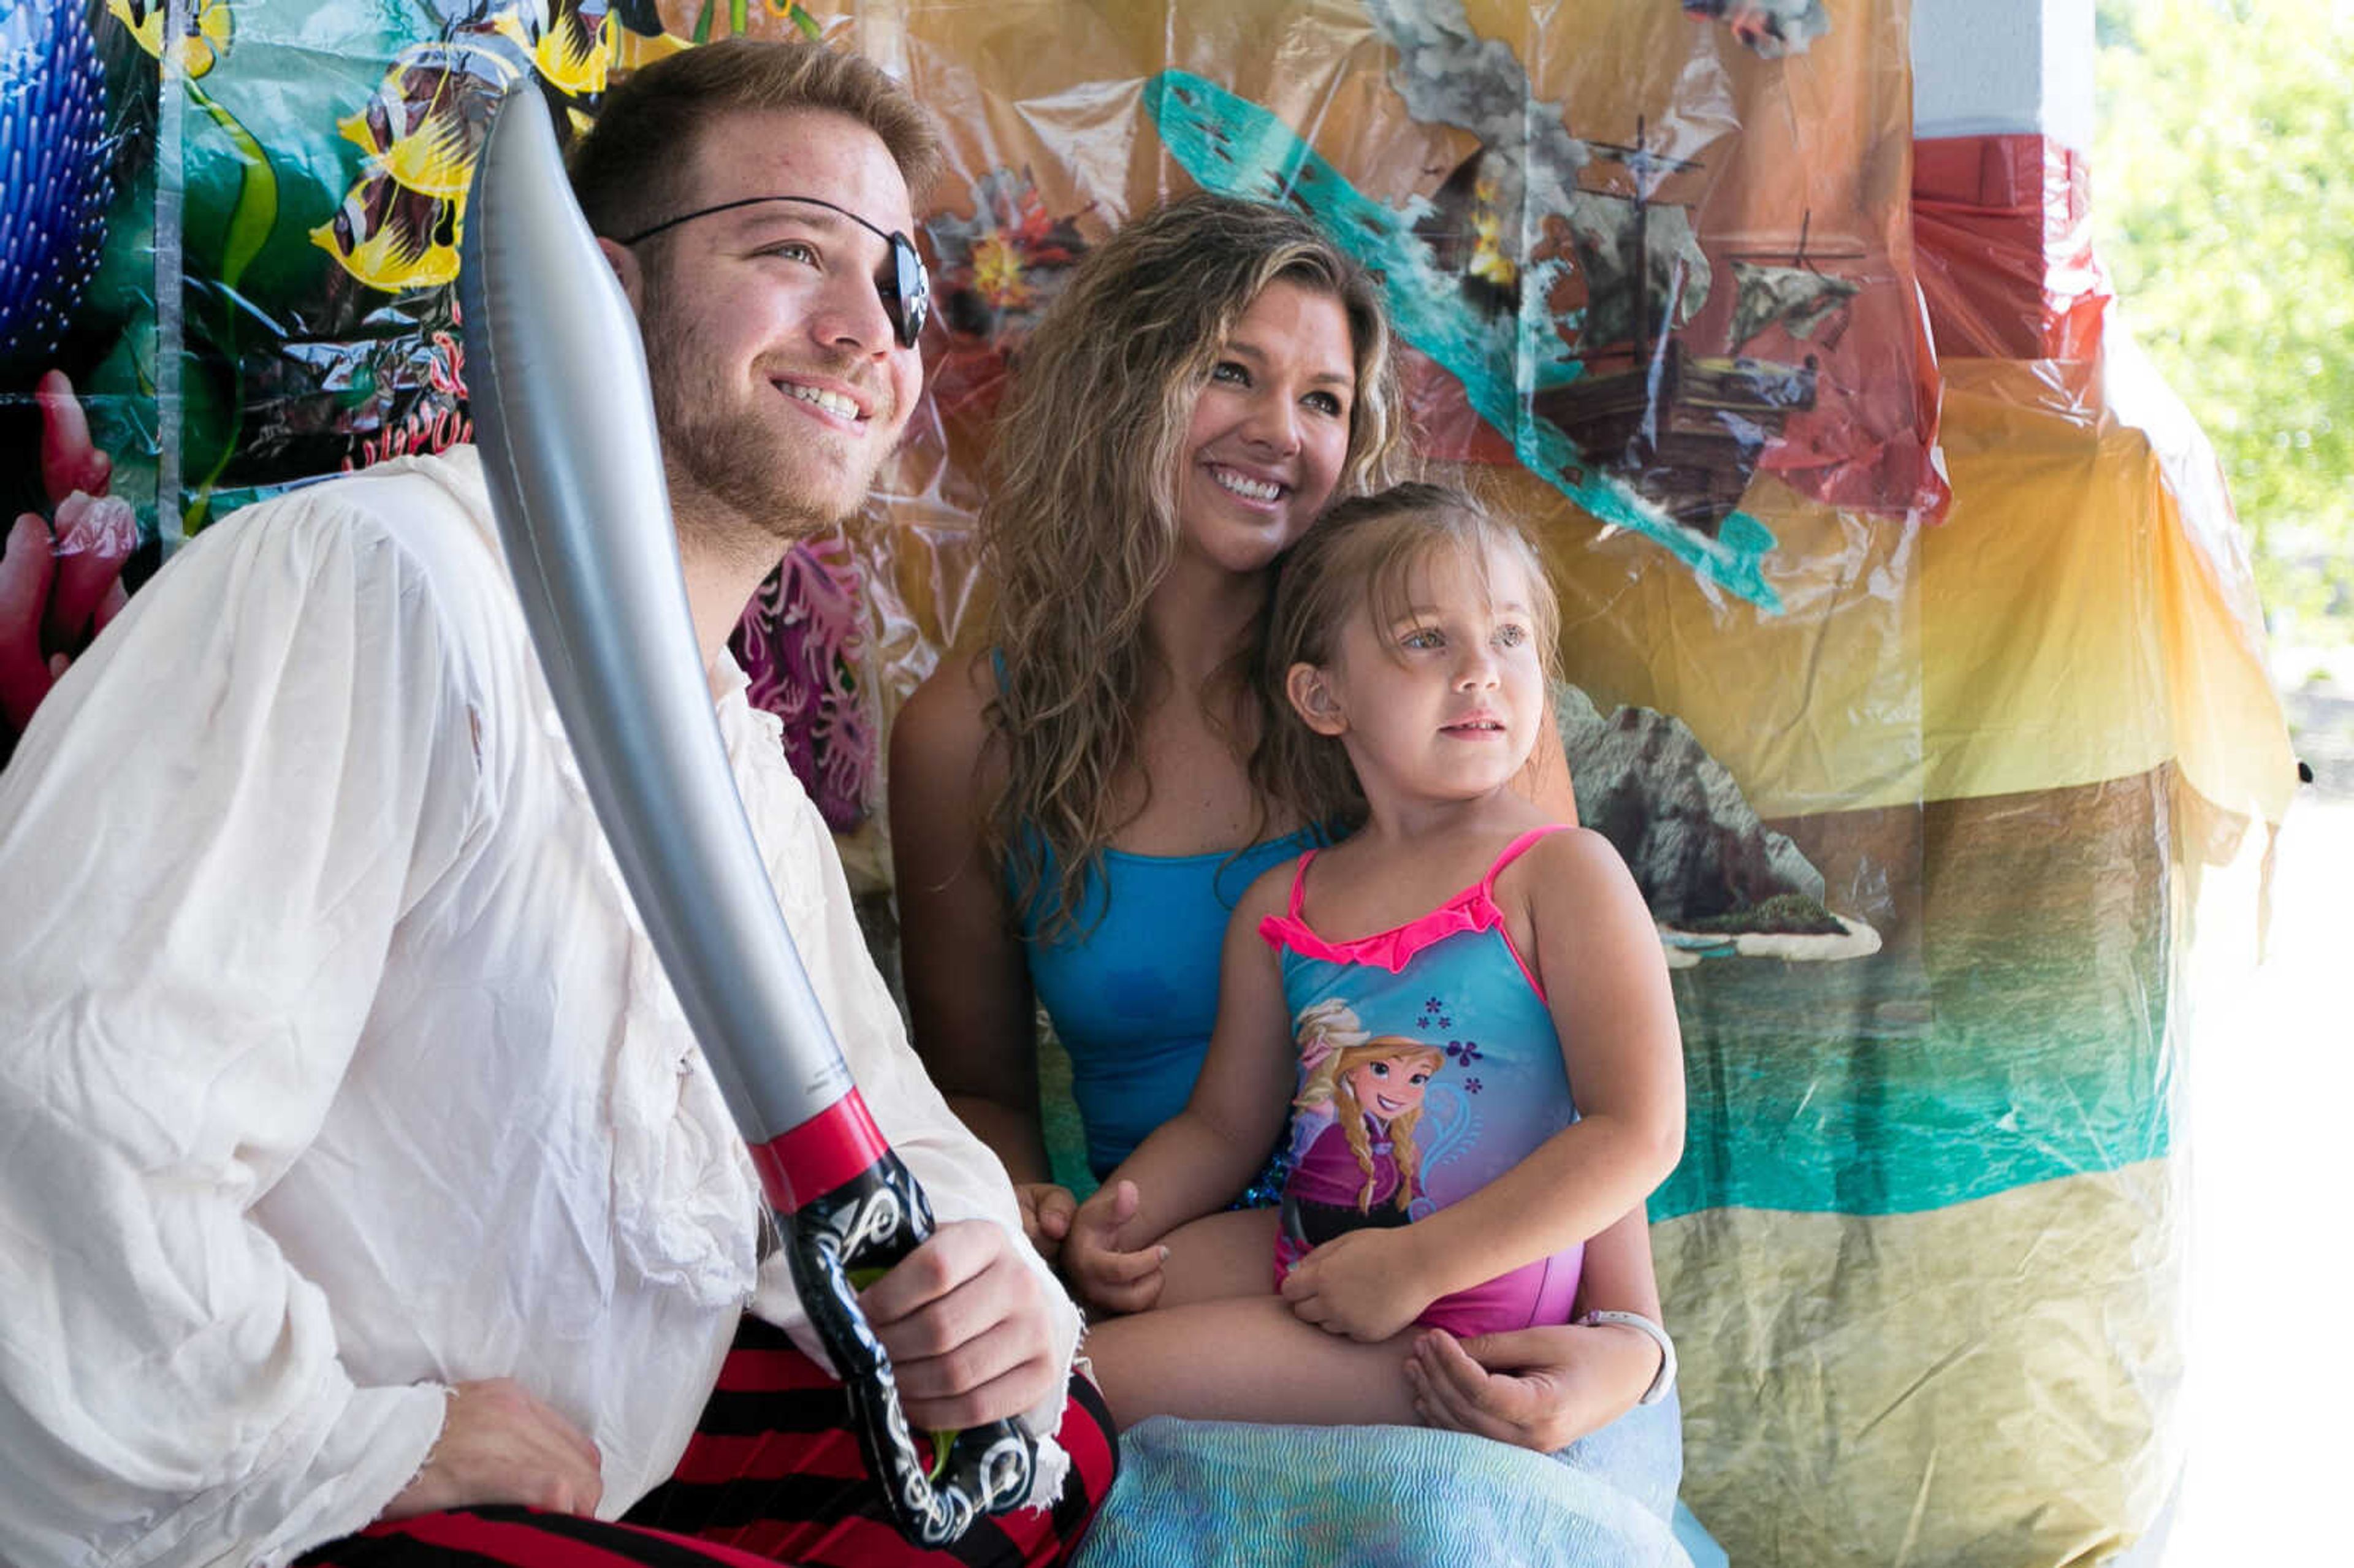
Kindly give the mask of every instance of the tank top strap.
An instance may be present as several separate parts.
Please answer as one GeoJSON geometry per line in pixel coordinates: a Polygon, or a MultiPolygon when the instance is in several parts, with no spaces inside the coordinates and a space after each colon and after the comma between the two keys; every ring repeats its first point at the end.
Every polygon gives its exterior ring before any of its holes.
{"type": "Polygon", "coordinates": [[[1520,835],[1509,843],[1493,863],[1479,885],[1479,893],[1492,904],[1495,883],[1502,871],[1539,841],[1553,833],[1569,829],[1574,824],[1553,823],[1532,829],[1520,835]]]}
{"type": "Polygon", "coordinates": [[[1320,848],[1310,848],[1304,851],[1298,859],[1288,898],[1288,917],[1296,921],[1300,919],[1304,897],[1304,880],[1309,865],[1320,852],[1320,848]]]}

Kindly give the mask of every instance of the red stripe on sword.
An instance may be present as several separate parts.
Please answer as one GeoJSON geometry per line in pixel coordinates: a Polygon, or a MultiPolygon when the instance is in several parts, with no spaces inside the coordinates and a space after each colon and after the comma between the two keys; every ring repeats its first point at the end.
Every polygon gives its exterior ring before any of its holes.
{"type": "Polygon", "coordinates": [[[769,1201],[779,1212],[788,1213],[846,1183],[879,1161],[889,1149],[854,1086],[835,1103],[805,1122],[749,1150],[769,1201]]]}

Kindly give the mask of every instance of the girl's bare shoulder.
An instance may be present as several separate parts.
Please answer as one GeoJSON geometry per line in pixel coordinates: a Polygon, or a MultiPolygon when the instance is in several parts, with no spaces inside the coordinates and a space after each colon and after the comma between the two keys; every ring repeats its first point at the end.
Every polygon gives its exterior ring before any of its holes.
{"type": "Polygon", "coordinates": [[[1602,833],[1581,826],[1568,826],[1544,835],[1513,862],[1498,878],[1498,895],[1514,895],[1543,905],[1572,898],[1589,903],[1596,896],[1641,899],[1629,871],[1616,847],[1602,833]]]}

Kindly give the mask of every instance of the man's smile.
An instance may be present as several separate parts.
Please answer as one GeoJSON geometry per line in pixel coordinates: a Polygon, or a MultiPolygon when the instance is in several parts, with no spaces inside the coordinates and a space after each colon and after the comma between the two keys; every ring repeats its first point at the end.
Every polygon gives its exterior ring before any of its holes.
{"type": "Polygon", "coordinates": [[[775,374],[770,378],[772,386],[792,401],[826,417],[829,423],[864,436],[873,424],[874,408],[871,397],[843,382],[775,374]]]}

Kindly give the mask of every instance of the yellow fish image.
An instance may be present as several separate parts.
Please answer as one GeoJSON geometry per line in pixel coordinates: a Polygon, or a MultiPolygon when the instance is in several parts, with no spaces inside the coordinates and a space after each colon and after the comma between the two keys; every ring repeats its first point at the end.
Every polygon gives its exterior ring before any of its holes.
{"type": "Polygon", "coordinates": [[[380,171],[355,186],[329,221],[310,231],[310,238],[362,283],[389,294],[445,284],[458,277],[461,202],[408,189],[380,171]]]}
{"type": "Polygon", "coordinates": [[[615,55],[615,28],[609,0],[547,0],[501,11],[493,19],[493,30],[512,40],[526,53],[543,79],[567,95],[575,98],[602,94],[615,55]]]}
{"type": "Polygon", "coordinates": [[[503,51],[461,42],[414,46],[398,56],[384,79],[361,110],[337,122],[342,134],[369,155],[372,170],[383,172],[409,191],[449,199],[462,197],[500,96],[522,71],[503,51]]]}
{"type": "MultiPolygon", "coordinates": [[[[212,69],[219,54],[227,50],[232,36],[232,16],[228,0],[198,0],[187,9],[183,35],[175,45],[180,65],[190,79],[203,77],[212,69]]],[[[166,0],[108,0],[107,10],[116,17],[147,54],[161,61],[168,8],[166,0]]]]}

